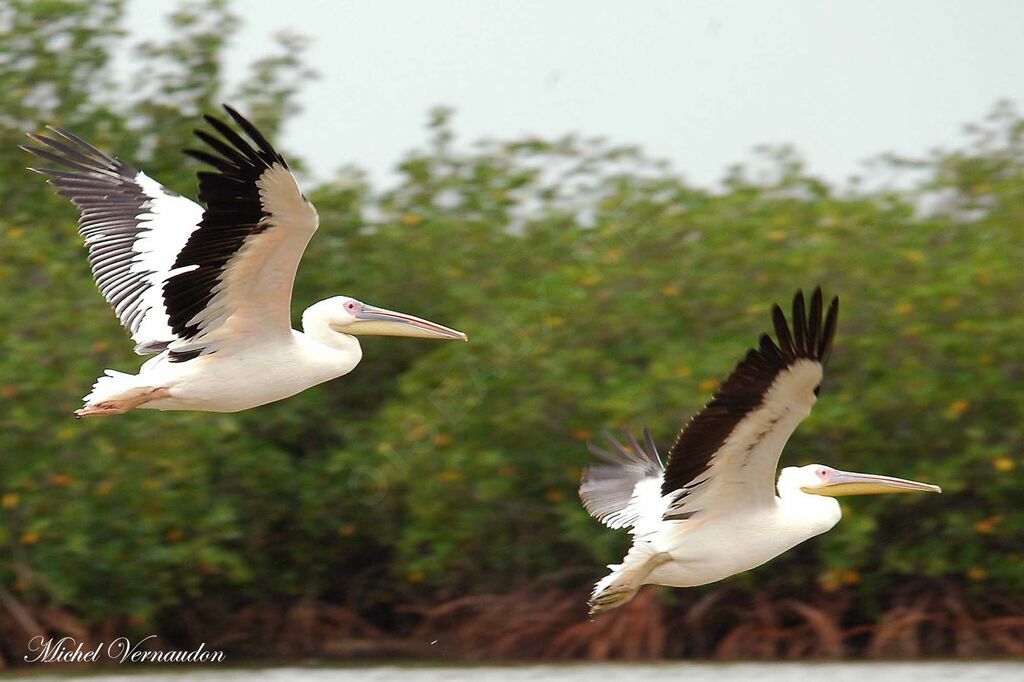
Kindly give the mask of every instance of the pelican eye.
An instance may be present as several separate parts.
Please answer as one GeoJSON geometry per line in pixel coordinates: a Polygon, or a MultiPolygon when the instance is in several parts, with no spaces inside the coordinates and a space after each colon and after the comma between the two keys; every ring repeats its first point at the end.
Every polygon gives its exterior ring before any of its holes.
{"type": "Polygon", "coordinates": [[[345,305],[346,309],[351,312],[357,312],[360,306],[354,301],[348,301],[345,305]]]}

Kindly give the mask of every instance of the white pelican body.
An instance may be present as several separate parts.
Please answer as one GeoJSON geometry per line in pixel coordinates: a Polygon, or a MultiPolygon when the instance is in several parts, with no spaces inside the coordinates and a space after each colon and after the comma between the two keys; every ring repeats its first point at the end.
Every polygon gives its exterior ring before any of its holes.
{"type": "Polygon", "coordinates": [[[710,583],[759,566],[804,541],[831,529],[841,518],[840,504],[833,497],[844,495],[925,491],[940,492],[937,486],[884,476],[844,472],[819,464],[784,468],[775,487],[774,476],[780,454],[791,434],[815,404],[834,337],[839,301],[833,300],[823,326],[821,290],[815,290],[807,318],[802,292],[794,298],[792,335],[780,307],[774,306],[773,315],[779,346],[764,334],[757,350],[751,350],[705,408],[686,425],[669,454],[667,467],[663,465],[648,431],[643,446],[628,432],[626,446],[607,435],[610,449],[590,448],[609,464],[590,465],[584,472],[579,495],[589,512],[611,528],[629,528],[635,539],[623,563],[609,566],[612,572],[596,584],[591,600],[591,613],[607,610],[629,601],[643,584],[691,587],[710,583]]]}
{"type": "Polygon", "coordinates": [[[117,391],[123,394],[126,388],[133,384],[145,392],[152,386],[171,387],[166,397],[158,397],[140,405],[140,409],[179,410],[196,410],[214,412],[237,412],[289,397],[313,386],[347,374],[358,364],[361,358],[361,348],[357,340],[334,347],[315,341],[304,333],[293,330],[287,339],[264,339],[226,356],[202,355],[188,362],[171,363],[167,351],[145,362],[136,376],[115,374],[118,379],[117,391]]]}
{"type": "MultiPolygon", "coordinates": [[[[759,566],[806,540],[829,530],[841,519],[841,507],[835,499],[803,493],[797,487],[788,490],[780,489],[779,495],[771,506],[747,510],[716,518],[713,523],[695,524],[689,527],[682,523],[664,524],[644,538],[656,553],[667,552],[673,559],[654,568],[643,582],[676,587],[691,587],[712,583],[759,566]]],[[[667,512],[669,497],[661,499],[667,512]]]]}
{"type": "Polygon", "coordinates": [[[357,334],[406,336],[466,340],[465,334],[429,321],[369,305],[341,295],[313,304],[303,315],[303,333],[290,328],[291,287],[304,249],[320,222],[285,161],[254,126],[228,106],[224,108],[250,140],[216,117],[204,117],[219,136],[197,129],[196,134],[212,151],[185,151],[214,169],[199,172],[199,197],[205,208],[172,192],[131,166],[112,158],[71,133],[51,127],[56,136],[29,135],[39,146],[22,147],[58,167],[38,170],[82,211],[80,226],[96,283],[135,342],[137,354],[157,354],[134,375],[108,370],[97,381],[77,416],[118,414],[134,408],[234,412],[279,400],[352,371],[362,358],[357,334]]]}

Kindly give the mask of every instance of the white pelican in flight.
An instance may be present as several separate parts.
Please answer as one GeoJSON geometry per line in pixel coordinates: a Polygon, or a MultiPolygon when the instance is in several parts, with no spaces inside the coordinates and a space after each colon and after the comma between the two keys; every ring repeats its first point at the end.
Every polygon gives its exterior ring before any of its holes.
{"type": "Polygon", "coordinates": [[[198,173],[201,206],[167,189],[143,173],[103,153],[74,134],[51,127],[52,136],[29,135],[39,145],[22,147],[50,165],[37,170],[81,210],[80,227],[96,284],[136,343],[137,354],[158,354],[143,364],[137,376],[109,370],[96,383],[76,416],[114,415],[136,408],[233,412],[280,400],[351,371],[362,359],[357,334],[467,340],[465,333],[340,295],[318,302],[302,313],[303,333],[291,329],[290,306],[294,276],[304,250],[319,223],[317,212],[301,191],[285,160],[252,124],[228,106],[223,107],[249,140],[215,116],[204,117],[217,135],[199,129],[195,133],[210,149],[185,153],[213,167],[198,173]]]}
{"type": "Polygon", "coordinates": [[[778,346],[764,333],[757,349],[750,350],[708,403],[683,429],[663,465],[648,430],[642,445],[627,431],[625,446],[608,435],[609,451],[590,446],[593,453],[607,462],[586,468],[579,492],[587,511],[610,528],[629,528],[635,540],[621,564],[609,566],[611,573],[596,584],[590,600],[591,614],[614,608],[628,602],[644,584],[690,587],[714,582],[761,565],[802,542],[831,529],[842,518],[837,496],[880,493],[941,492],[938,486],[886,476],[847,472],[818,464],[783,469],[775,487],[774,476],[782,449],[799,423],[809,414],[817,399],[836,329],[839,298],[833,299],[823,322],[822,291],[814,290],[808,315],[802,291],[794,296],[792,333],[778,304],[772,311],[778,346]]]}

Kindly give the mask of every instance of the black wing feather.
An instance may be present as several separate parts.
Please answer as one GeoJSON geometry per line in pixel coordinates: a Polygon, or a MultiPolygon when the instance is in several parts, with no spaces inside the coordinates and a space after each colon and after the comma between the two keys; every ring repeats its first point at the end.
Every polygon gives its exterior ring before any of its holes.
{"type": "MultiPolygon", "coordinates": [[[[833,298],[822,329],[820,309],[821,293],[819,288],[814,291],[810,320],[806,317],[803,293],[798,290],[793,303],[794,330],[792,334],[779,305],[772,308],[772,316],[779,343],[777,347],[767,334],[761,335],[758,349],[750,350],[704,408],[686,424],[669,453],[661,492],[666,495],[682,490],[676,502],[705,481],[700,480],[710,467],[714,453],[718,451],[740,421],[748,414],[760,406],[766,393],[778,374],[799,359],[810,359],[825,363],[831,350],[836,329],[838,298],[833,298]]],[[[665,518],[674,519],[670,512],[665,518]]]]}
{"type": "Polygon", "coordinates": [[[794,343],[793,350],[795,354],[806,356],[807,352],[807,327],[805,305],[805,300],[802,291],[798,291],[794,299],[793,306],[793,321],[794,343]]]}
{"type": "Polygon", "coordinates": [[[216,171],[199,171],[199,199],[206,207],[199,227],[191,236],[175,262],[175,267],[199,266],[170,278],[165,284],[163,292],[171,327],[182,339],[195,339],[203,330],[192,319],[207,306],[214,297],[229,262],[249,239],[268,228],[265,220],[268,216],[263,207],[257,182],[275,163],[287,168],[285,160],[255,127],[233,109],[225,105],[225,110],[251,139],[255,146],[244,139],[225,122],[211,115],[205,115],[204,119],[222,138],[198,129],[195,135],[214,151],[185,150],[186,154],[213,167],[216,171]]]}
{"type": "MultiPolygon", "coordinates": [[[[126,329],[134,335],[143,321],[142,299],[154,270],[130,270],[139,255],[134,246],[141,233],[147,230],[138,216],[147,212],[153,200],[142,188],[137,180],[139,172],[130,165],[107,155],[75,134],[55,127],[48,127],[52,135],[31,134],[27,136],[38,146],[21,145],[24,150],[57,166],[52,168],[36,168],[30,169],[47,176],[59,195],[69,199],[80,210],[79,233],[86,241],[90,266],[96,284],[126,329]]],[[[149,345],[154,347],[171,343],[169,339],[165,341],[151,341],[149,345]]]]}
{"type": "Polygon", "coordinates": [[[831,302],[825,321],[818,354],[824,364],[830,356],[835,336],[839,306],[839,301],[838,297],[834,297],[831,302]]]}
{"type": "Polygon", "coordinates": [[[817,353],[820,348],[822,317],[822,297],[820,288],[816,288],[811,299],[808,326],[809,335],[807,341],[807,348],[817,353]]]}

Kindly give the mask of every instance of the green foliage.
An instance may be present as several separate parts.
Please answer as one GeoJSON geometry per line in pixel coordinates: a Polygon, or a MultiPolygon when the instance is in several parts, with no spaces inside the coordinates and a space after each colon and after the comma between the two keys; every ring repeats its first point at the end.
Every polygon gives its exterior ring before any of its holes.
{"type": "MultiPolygon", "coordinates": [[[[767,325],[769,305],[819,283],[843,299],[839,335],[821,401],[786,449],[784,464],[818,462],[939,482],[945,495],[850,500],[844,521],[830,534],[733,583],[742,590],[859,583],[862,596],[924,574],[1017,591],[1024,588],[1024,514],[1017,503],[1024,480],[1024,376],[1020,293],[1024,288],[1024,117],[1002,105],[965,148],[923,160],[887,159],[879,163],[915,181],[910,190],[839,189],[808,175],[791,149],[765,149],[750,167],[734,167],[717,191],[693,187],[639,151],[575,137],[457,145],[448,111],[432,112],[428,146],[405,157],[397,186],[379,193],[355,169],[310,192],[323,217],[296,284],[296,309],[339,292],[444,322],[470,333],[469,344],[368,338],[363,363],[350,376],[279,403],[236,415],[142,413],[76,423],[69,414],[103,367],[132,370],[139,361],[90,279],[70,207],[24,169],[21,135],[48,122],[69,127],[188,194],[195,168],[180,153],[199,114],[226,98],[222,52],[237,22],[222,0],[184,5],[171,16],[171,39],[138,52],[146,88],[121,86],[109,67],[122,3],[8,2],[0,16],[0,326],[4,331],[0,374],[0,582],[32,606],[64,605],[91,622],[124,615],[139,622],[206,597],[233,604],[308,596],[372,605],[416,594],[500,590],[553,574],[583,585],[619,556],[626,538],[587,518],[574,493],[588,438],[621,424],[650,425],[663,447],[767,325]]],[[[259,61],[234,96],[272,133],[295,111],[297,88],[309,75],[294,37],[283,37],[281,53],[259,61]]]]}
{"type": "Polygon", "coordinates": [[[375,448],[393,452],[386,480],[400,514],[399,571],[421,571],[441,590],[493,587],[553,570],[582,555],[597,566],[618,556],[604,532],[585,520],[574,497],[575,468],[588,461],[582,445],[598,427],[649,423],[664,446],[767,325],[769,305],[820,283],[843,298],[839,338],[820,405],[787,447],[782,464],[821,462],[941,482],[944,497],[850,500],[845,523],[815,544],[821,557],[812,564],[764,569],[751,589],[789,584],[794,574],[825,584],[872,575],[872,586],[917,575],[996,576],[1003,585],[1024,586],[1020,539],[1023,517],[1012,501],[1021,488],[1020,291],[1024,285],[1021,184],[1020,117],[1005,109],[978,132],[978,147],[920,162],[928,177],[919,189],[899,193],[838,191],[805,174],[790,150],[768,150],[758,180],[738,167],[717,194],[692,188],[628,150],[509,145],[446,158],[442,149],[409,162],[406,183],[384,199],[396,218],[373,233],[378,244],[390,229],[409,248],[429,255],[433,273],[417,273],[417,289],[447,289],[444,305],[463,315],[456,322],[471,335],[470,348],[446,348],[404,375],[396,399],[385,408],[375,448]],[[488,214],[479,235],[470,205],[503,192],[523,173],[531,178],[515,191],[528,198],[488,214]],[[458,187],[463,202],[438,211],[436,188],[458,187]],[[568,158],[578,165],[563,175],[528,174],[526,168],[556,168],[568,158]],[[401,222],[408,215],[424,216],[414,230],[401,222]],[[517,224],[516,211],[525,205],[529,216],[517,224]]]}

